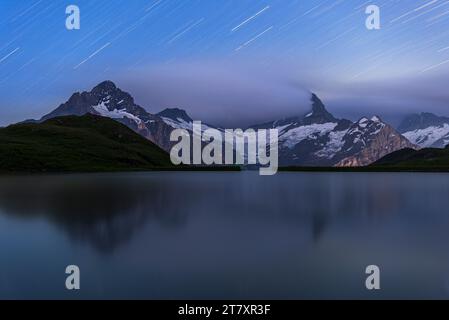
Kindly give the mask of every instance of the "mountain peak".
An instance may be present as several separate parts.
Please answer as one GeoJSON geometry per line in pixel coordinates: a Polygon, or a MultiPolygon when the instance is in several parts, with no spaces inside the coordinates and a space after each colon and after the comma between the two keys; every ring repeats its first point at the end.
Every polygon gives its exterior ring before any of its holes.
{"type": "Polygon", "coordinates": [[[312,103],[312,111],[315,113],[325,112],[326,111],[325,107],[323,103],[318,97],[315,93],[312,93],[311,99],[312,103]]]}
{"type": "Polygon", "coordinates": [[[357,121],[354,125],[352,130],[355,130],[356,132],[360,132],[360,130],[370,132],[376,132],[381,129],[385,127],[386,124],[383,122],[379,116],[374,116],[370,118],[364,117],[363,117],[357,121]]]}
{"type": "Polygon", "coordinates": [[[121,93],[121,90],[116,86],[114,82],[110,81],[104,81],[99,84],[92,89],[91,93],[95,96],[100,97],[104,97],[121,93]]]}
{"type": "Polygon", "coordinates": [[[306,124],[311,123],[317,123],[336,122],[338,121],[332,114],[327,111],[325,106],[315,93],[312,93],[311,98],[312,105],[312,109],[310,113],[306,114],[304,117],[304,121],[306,124]]]}
{"type": "Polygon", "coordinates": [[[109,91],[118,89],[114,82],[110,81],[111,80],[106,80],[97,85],[92,91],[101,90],[107,90],[109,91]]]}
{"type": "Polygon", "coordinates": [[[194,121],[192,119],[185,110],[177,108],[168,108],[159,113],[157,115],[164,118],[168,118],[174,120],[181,119],[189,123],[194,121]]]}
{"type": "Polygon", "coordinates": [[[376,122],[383,122],[381,118],[379,116],[375,115],[371,118],[371,121],[376,122]]]}
{"type": "Polygon", "coordinates": [[[115,85],[115,83],[111,81],[103,81],[92,89],[90,93],[93,96],[98,100],[96,104],[103,102],[110,108],[114,108],[121,109],[129,107],[133,108],[135,104],[134,99],[129,93],[123,91],[115,85]]]}

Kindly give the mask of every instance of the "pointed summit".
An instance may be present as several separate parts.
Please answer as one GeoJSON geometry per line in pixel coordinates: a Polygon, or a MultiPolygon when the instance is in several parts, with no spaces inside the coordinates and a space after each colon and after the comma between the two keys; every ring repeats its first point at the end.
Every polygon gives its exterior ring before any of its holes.
{"type": "Polygon", "coordinates": [[[72,95],[68,101],[62,104],[50,113],[43,117],[40,121],[44,121],[52,118],[69,115],[81,116],[89,113],[115,119],[125,124],[135,131],[146,131],[141,135],[148,136],[148,130],[144,130],[142,122],[153,120],[153,116],[147,112],[141,107],[135,104],[132,96],[128,93],[121,90],[111,81],[104,81],[97,85],[89,92],[76,93],[72,95]]]}
{"type": "Polygon", "coordinates": [[[305,115],[304,118],[304,124],[319,123],[323,123],[336,122],[338,121],[332,114],[327,111],[324,105],[321,100],[320,100],[316,94],[312,93],[311,100],[312,104],[312,108],[311,112],[305,115]]]}
{"type": "Polygon", "coordinates": [[[123,91],[115,85],[115,83],[111,81],[104,81],[99,84],[92,89],[90,93],[97,100],[97,104],[105,103],[109,110],[129,108],[134,109],[133,106],[135,105],[134,98],[128,93],[123,91]]]}
{"type": "Polygon", "coordinates": [[[92,89],[92,92],[109,91],[114,91],[118,88],[117,87],[114,82],[113,82],[109,80],[102,82],[92,89]]]}
{"type": "Polygon", "coordinates": [[[317,112],[317,113],[321,112],[325,112],[326,111],[325,107],[323,103],[318,97],[315,93],[312,93],[311,102],[312,100],[312,106],[313,112],[317,112]]]}

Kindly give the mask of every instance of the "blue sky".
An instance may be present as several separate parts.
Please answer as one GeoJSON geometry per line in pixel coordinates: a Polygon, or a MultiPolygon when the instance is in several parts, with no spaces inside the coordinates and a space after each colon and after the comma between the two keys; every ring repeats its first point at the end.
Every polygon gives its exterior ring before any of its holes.
{"type": "Polygon", "coordinates": [[[113,80],[136,97],[137,102],[153,113],[167,107],[181,107],[206,120],[230,122],[238,116],[249,122],[260,118],[293,114],[304,107],[303,92],[309,90],[317,92],[335,115],[353,118],[378,112],[392,118],[415,111],[432,111],[449,116],[449,99],[446,76],[449,70],[449,0],[384,0],[380,1],[324,0],[140,0],[118,1],[114,0],[0,0],[0,126],[28,118],[38,118],[63,102],[75,91],[88,90],[102,80],[113,80]],[[80,7],[82,29],[69,31],[65,27],[65,8],[72,3],[80,7]],[[370,3],[381,7],[381,30],[368,30],[365,26],[365,9],[370,3]]]}

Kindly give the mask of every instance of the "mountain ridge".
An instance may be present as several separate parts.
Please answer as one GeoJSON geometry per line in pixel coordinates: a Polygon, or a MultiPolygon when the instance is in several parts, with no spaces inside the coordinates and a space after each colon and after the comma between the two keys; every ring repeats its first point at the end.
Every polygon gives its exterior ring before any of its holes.
{"type": "Polygon", "coordinates": [[[391,126],[382,121],[379,116],[374,116],[369,119],[365,117],[354,123],[347,119],[338,119],[328,112],[322,102],[316,95],[311,94],[311,111],[303,116],[289,118],[284,120],[271,122],[254,128],[278,128],[280,135],[280,165],[285,166],[365,166],[389,153],[405,147],[417,148],[391,126]]]}
{"type": "Polygon", "coordinates": [[[398,129],[408,140],[422,148],[444,148],[449,142],[449,118],[435,115],[436,114],[425,112],[427,113],[412,114],[404,118],[404,120],[399,124],[398,129]]]}
{"type": "MultiPolygon", "coordinates": [[[[384,122],[377,115],[369,119],[364,117],[355,123],[347,119],[338,119],[326,109],[325,105],[316,94],[310,92],[310,110],[306,113],[262,124],[250,126],[249,129],[279,129],[279,161],[281,166],[336,166],[355,165],[359,166],[368,165],[391,152],[404,148],[417,148],[392,127],[384,122]]],[[[184,109],[176,108],[168,108],[156,114],[151,114],[142,107],[136,104],[133,97],[128,93],[120,89],[111,81],[105,81],[95,86],[90,92],[75,93],[64,103],[48,114],[41,118],[40,122],[62,115],[83,115],[88,113],[111,118],[127,126],[140,135],[153,142],[166,151],[170,151],[174,143],[170,141],[170,134],[175,129],[185,129],[191,132],[193,128],[193,120],[184,109]]],[[[202,131],[216,127],[203,122],[202,131]]]]}

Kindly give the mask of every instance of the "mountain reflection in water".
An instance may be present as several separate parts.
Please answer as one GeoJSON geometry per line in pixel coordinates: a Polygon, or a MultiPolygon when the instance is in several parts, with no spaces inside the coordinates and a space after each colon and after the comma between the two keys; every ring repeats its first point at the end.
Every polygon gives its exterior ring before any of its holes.
{"type": "Polygon", "coordinates": [[[255,172],[166,172],[154,173],[18,176],[0,177],[0,255],[6,257],[0,265],[0,298],[49,298],[72,297],[63,287],[65,265],[80,264],[84,281],[78,297],[89,298],[248,299],[277,298],[355,298],[374,296],[364,288],[366,265],[376,264],[381,267],[383,289],[373,297],[415,298],[448,297],[449,280],[446,275],[449,268],[447,245],[449,241],[449,180],[445,174],[319,173],[281,173],[273,177],[261,177],[255,172]],[[25,266],[32,266],[41,277],[26,273],[25,266]]]}

